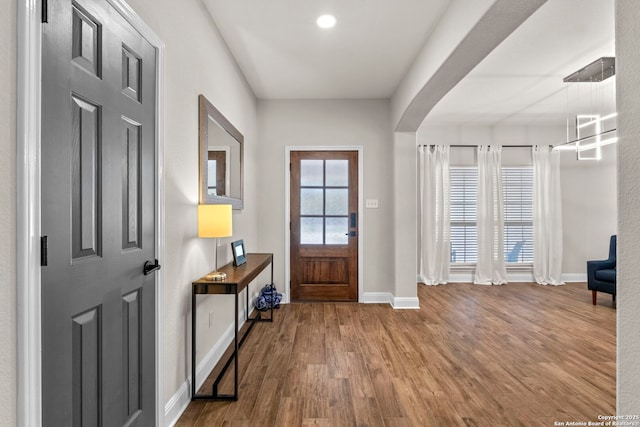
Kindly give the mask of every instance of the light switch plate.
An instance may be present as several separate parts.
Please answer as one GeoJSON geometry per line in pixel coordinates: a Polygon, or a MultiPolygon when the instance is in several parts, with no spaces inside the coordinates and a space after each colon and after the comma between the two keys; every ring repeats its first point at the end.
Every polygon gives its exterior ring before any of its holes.
{"type": "Polygon", "coordinates": [[[366,203],[365,204],[366,208],[378,208],[378,200],[376,199],[366,199],[366,203]]]}

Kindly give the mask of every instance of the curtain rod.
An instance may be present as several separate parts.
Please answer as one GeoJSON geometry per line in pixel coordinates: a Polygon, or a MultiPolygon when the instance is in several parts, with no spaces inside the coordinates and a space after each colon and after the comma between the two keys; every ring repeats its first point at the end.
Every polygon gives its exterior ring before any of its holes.
{"type": "MultiPolygon", "coordinates": [[[[478,148],[478,146],[477,145],[473,145],[451,144],[452,145],[445,144],[420,144],[417,146],[422,147],[441,145],[446,146],[453,148],[478,148]]],[[[501,148],[531,148],[534,146],[530,144],[526,144],[528,145],[500,145],[501,148]]],[[[553,147],[553,145],[549,144],[550,147],[553,147]]]]}

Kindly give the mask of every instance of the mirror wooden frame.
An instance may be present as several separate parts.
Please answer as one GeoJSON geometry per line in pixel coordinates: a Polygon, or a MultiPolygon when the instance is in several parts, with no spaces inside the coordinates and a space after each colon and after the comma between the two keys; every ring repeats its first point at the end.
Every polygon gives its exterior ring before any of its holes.
{"type": "Polygon", "coordinates": [[[221,112],[214,107],[204,95],[200,94],[198,98],[199,104],[199,178],[200,204],[231,204],[233,209],[243,209],[243,182],[244,178],[243,167],[243,155],[244,137],[224,116],[221,112]],[[208,159],[208,152],[209,120],[213,120],[232,137],[239,145],[239,161],[240,197],[236,198],[227,196],[214,195],[208,194],[208,169],[207,165],[208,159]]]}

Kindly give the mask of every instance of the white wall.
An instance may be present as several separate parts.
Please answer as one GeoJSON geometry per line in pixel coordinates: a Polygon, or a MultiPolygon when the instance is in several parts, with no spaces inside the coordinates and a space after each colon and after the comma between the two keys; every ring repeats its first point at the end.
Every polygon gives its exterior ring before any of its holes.
{"type": "MultiPolygon", "coordinates": [[[[607,258],[609,236],[616,233],[617,212],[616,146],[611,145],[602,148],[602,161],[577,161],[575,152],[561,151],[561,172],[563,223],[564,232],[563,245],[563,273],[568,280],[584,280],[587,260],[607,258]]],[[[558,144],[566,140],[566,129],[561,127],[525,126],[445,126],[429,125],[428,123],[419,128],[417,140],[418,144],[455,144],[468,145],[489,144],[512,145],[548,144],[558,144]]],[[[528,149],[503,149],[503,160],[531,162],[528,149]]],[[[453,149],[452,155],[459,150],[453,149]]]]}
{"type": "Polygon", "coordinates": [[[0,406],[0,425],[7,426],[16,425],[17,364],[16,349],[16,260],[15,256],[16,228],[16,200],[15,196],[16,188],[15,168],[16,160],[16,72],[16,1],[3,2],[3,11],[0,17],[0,344],[0,406]]]}
{"type": "MultiPolygon", "coordinates": [[[[165,257],[161,271],[164,275],[164,368],[165,401],[171,399],[190,374],[191,282],[214,269],[214,240],[197,239],[198,169],[198,95],[203,94],[245,135],[245,194],[244,211],[234,211],[233,238],[222,239],[219,254],[219,265],[231,259],[228,242],[240,238],[245,239],[247,251],[255,251],[257,247],[256,196],[256,101],[202,2],[198,0],[130,0],[129,4],[166,44],[165,55],[164,155],[165,201],[165,257]]],[[[199,314],[197,360],[201,360],[233,320],[232,296],[220,297],[200,297],[197,309],[199,314]],[[209,313],[213,313],[213,326],[209,327],[209,313]]]]}
{"type": "Polygon", "coordinates": [[[640,38],[640,27],[636,19],[640,14],[640,3],[635,0],[616,0],[616,57],[618,121],[618,133],[620,140],[618,147],[618,168],[619,186],[618,190],[619,218],[617,297],[618,322],[617,399],[617,413],[623,415],[640,415],[640,402],[638,391],[640,387],[640,328],[640,317],[637,312],[640,305],[640,217],[638,213],[640,207],[640,167],[640,149],[638,144],[640,139],[640,78],[638,71],[640,67],[640,53],[637,42],[640,38]]]}
{"type": "Polygon", "coordinates": [[[394,308],[419,308],[416,280],[417,264],[416,252],[418,236],[417,231],[417,152],[415,145],[416,134],[412,132],[394,132],[393,155],[394,168],[393,172],[394,194],[394,235],[393,239],[395,262],[395,275],[394,308]]]}
{"type": "Polygon", "coordinates": [[[392,145],[389,118],[389,104],[387,100],[347,100],[273,101],[259,100],[258,105],[259,152],[258,175],[258,207],[259,250],[275,253],[275,282],[284,290],[285,226],[285,177],[289,169],[285,162],[285,146],[363,146],[364,168],[364,199],[379,199],[379,209],[363,209],[364,230],[359,231],[364,243],[364,292],[393,292],[393,243],[392,145]]]}
{"type": "Polygon", "coordinates": [[[617,151],[616,144],[602,147],[602,161],[576,161],[576,153],[563,151],[561,157],[562,200],[564,237],[563,254],[563,274],[582,275],[586,274],[586,261],[608,258],[608,250],[610,235],[616,234],[618,214],[617,197],[617,172],[616,161],[617,151]]]}

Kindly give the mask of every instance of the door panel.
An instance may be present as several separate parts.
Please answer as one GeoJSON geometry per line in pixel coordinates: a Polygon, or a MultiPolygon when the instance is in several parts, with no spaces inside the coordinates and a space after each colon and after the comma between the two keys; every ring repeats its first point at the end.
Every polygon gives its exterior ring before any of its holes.
{"type": "Polygon", "coordinates": [[[357,301],[358,297],[357,249],[358,245],[357,227],[358,189],[358,153],[354,151],[292,151],[291,156],[291,243],[291,297],[293,301],[357,301]]]}
{"type": "Polygon", "coordinates": [[[141,135],[141,125],[123,117],[123,135],[122,182],[122,225],[122,249],[127,249],[140,248],[142,225],[142,207],[141,203],[142,191],[142,184],[140,166],[142,164],[141,135]]]}
{"type": "Polygon", "coordinates": [[[155,275],[143,276],[143,262],[155,259],[155,92],[156,52],[105,0],[49,0],[49,23],[43,25],[42,138],[42,231],[48,238],[48,265],[42,268],[42,394],[44,426],[155,426],[155,275]]]}
{"type": "Polygon", "coordinates": [[[140,393],[142,389],[142,385],[140,368],[142,361],[141,357],[142,353],[142,344],[141,335],[143,323],[141,316],[141,290],[138,289],[122,297],[123,349],[123,358],[124,364],[123,369],[125,414],[128,419],[138,416],[141,409],[140,393]]]}
{"type": "Polygon", "coordinates": [[[102,230],[100,214],[100,200],[101,196],[100,183],[100,148],[99,139],[102,132],[100,121],[100,107],[81,99],[76,95],[72,94],[71,152],[72,212],[72,260],[99,255],[102,230]]]}
{"type": "Polygon", "coordinates": [[[73,394],[73,426],[99,425],[101,404],[100,393],[101,389],[102,357],[100,338],[101,326],[100,309],[97,307],[72,318],[72,337],[73,394]]]}

